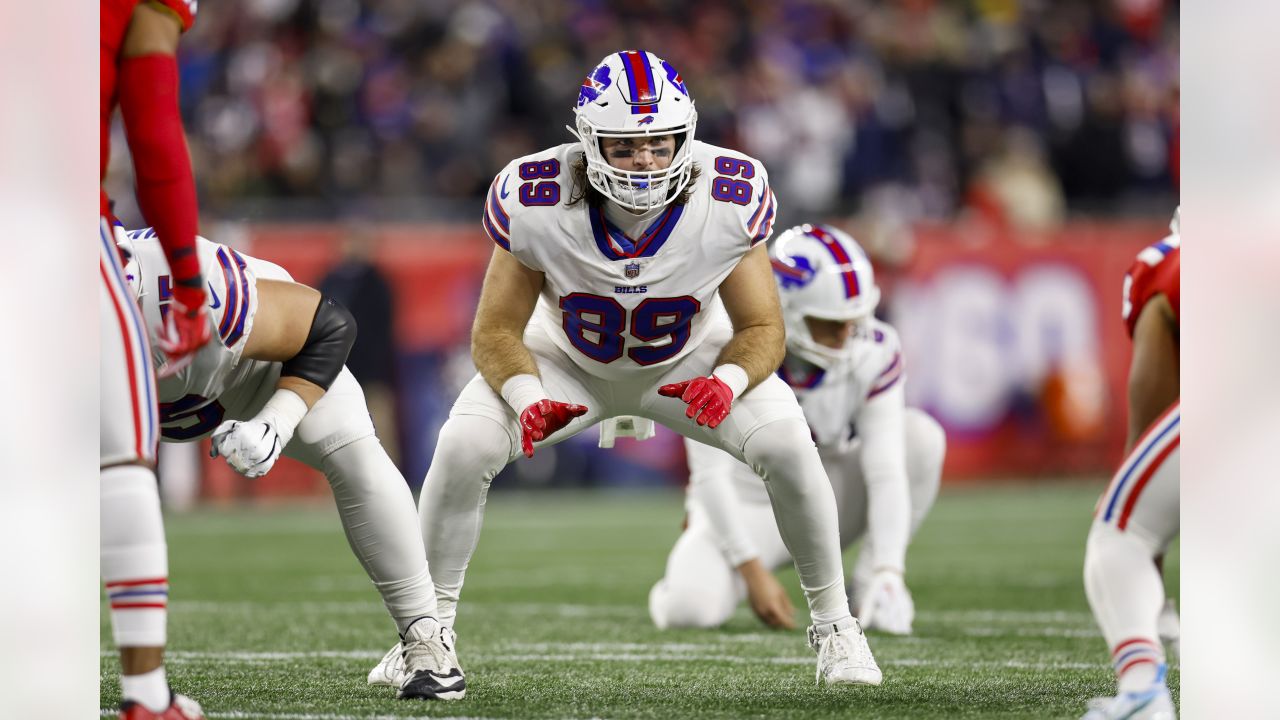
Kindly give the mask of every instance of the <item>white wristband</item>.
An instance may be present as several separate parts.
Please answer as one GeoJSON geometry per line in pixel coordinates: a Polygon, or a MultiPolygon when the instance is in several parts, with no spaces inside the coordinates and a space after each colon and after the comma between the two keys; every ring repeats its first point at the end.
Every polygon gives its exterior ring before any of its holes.
{"type": "Polygon", "coordinates": [[[538,377],[531,374],[520,374],[508,378],[503,384],[501,391],[501,396],[514,410],[518,416],[527,407],[549,396],[538,377]]]}
{"type": "Polygon", "coordinates": [[[724,364],[715,368],[712,374],[723,382],[732,390],[734,399],[738,399],[746,389],[749,383],[749,378],[745,369],[735,364],[724,364]]]}
{"type": "Polygon", "coordinates": [[[256,420],[268,422],[274,427],[281,443],[282,448],[288,445],[297,427],[308,411],[307,403],[296,393],[287,389],[279,388],[273,395],[255,417],[256,420]]]}

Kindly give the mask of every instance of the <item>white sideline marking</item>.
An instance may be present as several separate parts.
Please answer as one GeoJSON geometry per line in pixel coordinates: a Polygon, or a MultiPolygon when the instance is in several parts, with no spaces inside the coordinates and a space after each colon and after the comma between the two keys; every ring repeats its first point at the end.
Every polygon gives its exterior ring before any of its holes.
{"type": "Polygon", "coordinates": [[[1022,611],[1000,610],[923,610],[916,613],[916,619],[940,622],[1002,622],[1035,623],[1076,623],[1094,625],[1094,619],[1090,613],[1082,611],[1022,611]]]}
{"type": "MultiPolygon", "coordinates": [[[[432,720],[491,720],[486,717],[479,717],[467,715],[454,715],[446,717],[436,717],[432,715],[315,715],[310,712],[249,712],[241,710],[213,711],[205,710],[205,716],[212,720],[224,717],[228,720],[410,720],[414,717],[428,717],[432,720]]],[[[104,717],[115,717],[120,711],[114,708],[101,707],[98,714],[104,717]]]]}
{"type": "MultiPolygon", "coordinates": [[[[632,662],[720,662],[734,664],[813,665],[816,661],[814,656],[765,657],[751,656],[732,656],[687,651],[711,649],[705,646],[686,644],[644,645],[640,644],[548,643],[534,646],[560,652],[533,652],[514,654],[470,654],[465,658],[472,662],[572,662],[595,661],[632,662]]],[[[376,661],[381,659],[385,652],[378,650],[287,652],[283,651],[228,651],[222,652],[176,651],[167,652],[165,656],[176,664],[191,662],[270,664],[276,662],[315,659],[344,659],[376,661]]],[[[914,667],[967,667],[1045,670],[1082,669],[1104,669],[1110,666],[1101,659],[1096,663],[1062,662],[943,660],[920,658],[880,658],[880,665],[914,667]]],[[[100,651],[101,657],[114,657],[115,651],[100,651]]],[[[517,648],[530,646],[516,644],[508,647],[517,648]]]]}

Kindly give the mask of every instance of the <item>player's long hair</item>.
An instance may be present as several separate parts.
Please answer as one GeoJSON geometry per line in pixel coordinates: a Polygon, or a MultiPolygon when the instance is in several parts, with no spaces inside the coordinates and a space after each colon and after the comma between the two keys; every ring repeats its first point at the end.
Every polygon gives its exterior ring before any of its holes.
{"type": "MultiPolygon", "coordinates": [[[[599,207],[606,203],[607,198],[590,184],[587,175],[587,162],[584,154],[572,164],[572,175],[574,183],[574,188],[566,205],[571,206],[584,201],[592,208],[599,207]]],[[[683,205],[687,203],[692,195],[694,187],[700,175],[700,167],[694,163],[690,173],[689,181],[684,188],[671,202],[677,205],[683,205]]]]}

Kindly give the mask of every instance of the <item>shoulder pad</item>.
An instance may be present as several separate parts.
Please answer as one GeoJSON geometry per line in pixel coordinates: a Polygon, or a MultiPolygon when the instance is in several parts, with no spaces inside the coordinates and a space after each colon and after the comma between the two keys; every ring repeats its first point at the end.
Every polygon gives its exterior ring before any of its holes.
{"type": "Polygon", "coordinates": [[[1161,294],[1167,295],[1176,312],[1179,300],[1180,272],[1180,237],[1172,235],[1144,249],[1140,252],[1126,274],[1123,287],[1122,317],[1128,334],[1132,336],[1142,310],[1150,299],[1161,294]]]}
{"type": "Polygon", "coordinates": [[[197,237],[197,249],[199,253],[210,293],[209,306],[215,333],[226,347],[233,347],[245,337],[246,321],[250,313],[251,302],[256,303],[255,277],[244,257],[232,248],[197,237]]]}
{"type": "Polygon", "coordinates": [[[576,159],[575,144],[566,144],[513,160],[495,177],[486,196],[482,225],[487,236],[498,246],[510,252],[512,229],[521,216],[538,208],[555,208],[568,199],[568,193],[572,192],[572,165],[576,159]]]}
{"type": "Polygon", "coordinates": [[[777,212],[777,200],[769,185],[767,171],[761,162],[743,153],[725,148],[699,143],[697,158],[701,171],[706,177],[713,207],[722,208],[732,215],[734,233],[745,236],[751,246],[769,238],[777,212]]]}

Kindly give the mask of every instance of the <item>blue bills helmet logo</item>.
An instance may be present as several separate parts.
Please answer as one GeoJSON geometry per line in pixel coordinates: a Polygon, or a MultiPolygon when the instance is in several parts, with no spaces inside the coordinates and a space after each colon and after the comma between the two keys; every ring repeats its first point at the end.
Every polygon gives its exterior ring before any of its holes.
{"type": "Polygon", "coordinates": [[[651,124],[654,120],[654,116],[650,115],[642,119],[636,124],[641,125],[651,124]]]}
{"type": "Polygon", "coordinates": [[[636,262],[632,262],[624,265],[624,274],[627,279],[634,279],[639,275],[641,268],[640,264],[636,262]]]}
{"type": "Polygon", "coordinates": [[[665,70],[668,81],[680,92],[687,97],[688,93],[686,85],[683,81],[678,71],[664,60],[660,62],[662,67],[665,70]]]}
{"type": "Polygon", "coordinates": [[[815,272],[811,263],[806,257],[798,255],[785,257],[786,262],[777,259],[771,260],[771,266],[782,288],[802,288],[809,284],[815,276],[815,272]]]}
{"type": "Polygon", "coordinates": [[[604,64],[598,66],[583,80],[577,102],[577,107],[581,107],[596,100],[611,86],[613,81],[610,76],[610,68],[604,64]]]}

